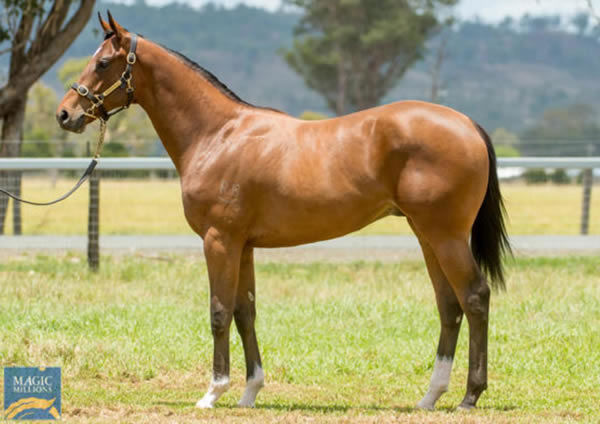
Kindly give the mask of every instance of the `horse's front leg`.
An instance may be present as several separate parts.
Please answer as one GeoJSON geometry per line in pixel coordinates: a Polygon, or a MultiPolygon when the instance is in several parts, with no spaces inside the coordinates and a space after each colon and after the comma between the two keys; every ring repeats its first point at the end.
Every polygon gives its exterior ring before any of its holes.
{"type": "Polygon", "coordinates": [[[234,240],[227,234],[211,229],[204,238],[204,251],[206,259],[210,283],[210,318],[214,345],[213,368],[213,374],[210,386],[204,397],[197,402],[196,406],[202,408],[212,408],[220,397],[229,387],[230,362],[229,357],[229,331],[234,309],[240,269],[240,259],[243,243],[234,240]]]}
{"type": "Polygon", "coordinates": [[[258,393],[264,384],[264,377],[254,324],[256,315],[255,294],[255,285],[253,251],[252,247],[246,247],[242,254],[240,270],[239,282],[234,313],[235,322],[242,341],[245,355],[246,367],[246,387],[243,396],[238,405],[242,407],[253,407],[258,393]]]}

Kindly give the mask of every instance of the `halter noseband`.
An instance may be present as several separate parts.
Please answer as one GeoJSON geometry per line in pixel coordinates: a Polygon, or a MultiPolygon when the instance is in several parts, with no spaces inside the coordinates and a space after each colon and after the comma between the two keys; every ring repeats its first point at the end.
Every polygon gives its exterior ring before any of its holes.
{"type": "Polygon", "coordinates": [[[93,93],[85,86],[74,82],[71,86],[79,95],[86,98],[91,101],[91,105],[84,113],[86,116],[103,121],[107,121],[113,115],[123,110],[128,108],[133,100],[133,96],[134,88],[131,82],[132,78],[132,67],[136,60],[137,35],[133,34],[132,36],[130,49],[126,58],[127,63],[126,68],[119,79],[102,93],[98,94],[93,93]],[[123,106],[107,111],[104,105],[104,99],[119,88],[125,88],[127,96],[127,103],[123,106]],[[94,113],[97,109],[101,116],[98,116],[94,113]]]}

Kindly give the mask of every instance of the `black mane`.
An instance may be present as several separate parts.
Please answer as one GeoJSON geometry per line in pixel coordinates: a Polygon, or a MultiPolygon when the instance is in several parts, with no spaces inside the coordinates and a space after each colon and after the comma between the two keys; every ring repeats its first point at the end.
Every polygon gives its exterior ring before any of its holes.
{"type": "MultiPolygon", "coordinates": [[[[226,85],[222,82],[211,72],[206,69],[183,54],[175,50],[169,48],[161,44],[158,44],[164,49],[175,56],[188,66],[197,72],[222,93],[231,99],[241,104],[252,107],[262,109],[283,113],[275,108],[257,106],[243,100],[226,85]]],[[[114,35],[114,32],[106,32],[104,37],[104,41],[110,38],[114,35]]],[[[139,37],[144,38],[141,34],[137,34],[139,37]]]]}

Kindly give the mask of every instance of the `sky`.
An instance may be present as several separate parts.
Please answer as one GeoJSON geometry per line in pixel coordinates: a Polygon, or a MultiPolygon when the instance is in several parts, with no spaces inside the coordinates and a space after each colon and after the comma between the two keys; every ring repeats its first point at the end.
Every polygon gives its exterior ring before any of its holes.
{"type": "MultiPolygon", "coordinates": [[[[534,15],[538,15],[559,14],[565,16],[572,16],[578,12],[587,10],[587,4],[586,0],[459,0],[459,4],[456,8],[457,15],[463,19],[473,18],[477,16],[485,21],[492,22],[500,22],[505,16],[520,17],[527,13],[534,15]]],[[[274,10],[281,6],[281,0],[177,0],[196,6],[200,6],[209,1],[229,7],[241,3],[265,8],[270,10],[274,10]]],[[[168,3],[173,0],[146,0],[151,4],[163,4],[168,3]]],[[[597,10],[600,14],[600,0],[592,0],[596,5],[597,10]]]]}

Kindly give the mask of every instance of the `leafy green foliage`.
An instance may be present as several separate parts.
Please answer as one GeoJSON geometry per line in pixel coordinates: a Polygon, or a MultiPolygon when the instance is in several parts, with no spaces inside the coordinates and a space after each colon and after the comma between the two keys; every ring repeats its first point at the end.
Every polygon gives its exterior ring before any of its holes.
{"type": "Polygon", "coordinates": [[[72,84],[77,81],[80,75],[83,71],[87,65],[91,58],[91,56],[85,56],[87,57],[71,58],[67,59],[62,65],[58,71],[57,75],[59,80],[63,85],[65,90],[69,90],[72,84]]]}
{"type": "Polygon", "coordinates": [[[38,132],[34,132],[30,135],[34,137],[34,140],[25,140],[22,146],[21,151],[21,156],[26,157],[51,157],[55,156],[55,144],[51,143],[49,140],[45,139],[46,133],[42,131],[38,132]]]}
{"type": "Polygon", "coordinates": [[[497,157],[517,157],[521,156],[519,150],[512,146],[506,145],[498,145],[494,146],[497,157]]]}
{"type": "Polygon", "coordinates": [[[531,184],[540,184],[548,182],[548,177],[544,169],[529,169],[523,174],[524,180],[525,178],[526,183],[531,184]]]}
{"type": "Polygon", "coordinates": [[[299,117],[300,119],[305,120],[311,120],[309,121],[316,120],[321,120],[329,118],[326,115],[316,112],[309,110],[305,110],[299,117]]]}
{"type": "Polygon", "coordinates": [[[103,150],[102,155],[106,157],[126,157],[130,155],[126,147],[122,143],[116,142],[111,142],[106,144],[105,143],[103,150]]]}
{"type": "Polygon", "coordinates": [[[56,107],[58,100],[54,90],[38,81],[29,91],[23,131],[23,142],[20,155],[28,157],[50,157],[60,154],[61,149],[57,142],[60,139],[64,139],[65,133],[58,127],[54,116],[56,107]]]}
{"type": "Polygon", "coordinates": [[[571,179],[568,175],[564,169],[556,169],[550,174],[549,178],[552,183],[561,185],[564,184],[569,184],[571,183],[571,179]]]}
{"type": "Polygon", "coordinates": [[[504,128],[498,128],[491,134],[491,138],[493,142],[496,154],[499,157],[518,157],[522,155],[517,148],[519,141],[518,136],[504,128]]]}
{"type": "Polygon", "coordinates": [[[12,40],[23,14],[26,14],[35,18],[41,16],[44,12],[44,4],[47,0],[1,0],[0,21],[0,43],[12,40]]]}
{"type": "Polygon", "coordinates": [[[456,0],[439,0],[416,3],[405,0],[383,0],[376,2],[365,0],[287,0],[287,3],[301,8],[305,14],[294,30],[297,36],[292,49],[284,51],[284,58],[294,71],[301,75],[308,86],[324,97],[330,109],[341,115],[348,111],[375,106],[417,60],[422,58],[426,40],[440,26],[435,14],[435,7],[439,5],[453,5],[456,0]]]}

